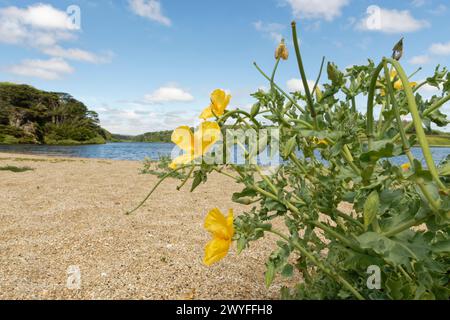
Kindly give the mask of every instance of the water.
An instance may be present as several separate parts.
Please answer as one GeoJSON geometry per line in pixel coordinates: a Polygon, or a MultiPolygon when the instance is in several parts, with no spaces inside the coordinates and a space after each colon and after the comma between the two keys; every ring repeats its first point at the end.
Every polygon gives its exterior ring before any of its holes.
{"type": "MultiPolygon", "coordinates": [[[[171,155],[174,145],[170,143],[109,143],[102,145],[72,146],[52,146],[30,145],[0,145],[0,152],[56,156],[65,157],[75,157],[116,160],[136,160],[140,161],[147,157],[156,160],[162,155],[167,156],[171,155]]],[[[433,157],[438,164],[450,154],[450,148],[432,148],[433,157]]],[[[420,148],[413,148],[412,151],[415,157],[420,160],[424,159],[420,148]]],[[[406,155],[392,159],[393,162],[398,165],[407,162],[406,155]]]]}

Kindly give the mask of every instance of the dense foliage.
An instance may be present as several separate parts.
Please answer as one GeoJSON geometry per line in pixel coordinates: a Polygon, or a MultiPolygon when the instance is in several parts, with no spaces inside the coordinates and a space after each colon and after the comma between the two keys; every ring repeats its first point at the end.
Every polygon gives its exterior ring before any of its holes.
{"type": "Polygon", "coordinates": [[[384,58],[377,66],[373,61],[341,70],[331,62],[326,69],[328,80],[321,86],[309,87],[298,43],[295,22],[292,27],[295,53],[305,92],[286,93],[274,80],[281,60],[288,58],[284,42],[277,51],[275,67],[271,77],[255,64],[260,73],[269,81],[270,90],[259,91],[252,96],[257,100],[250,113],[240,110],[227,110],[223,97],[213,93],[208,118],[214,117],[216,122],[204,122],[195,134],[181,127],[174,131],[173,141],[187,153],[172,162],[173,173],[188,169],[193,180],[192,189],[207,181],[208,173],[217,172],[242,185],[243,190],[232,197],[234,201],[248,206],[248,210],[238,213],[231,227],[232,212],[226,217],[217,209],[210,210],[204,226],[214,237],[205,249],[205,263],[209,265],[225,257],[233,238],[239,253],[269,233],[279,237],[267,262],[266,283],[269,287],[278,275],[289,278],[298,272],[303,280],[282,290],[282,298],[290,299],[449,299],[450,243],[450,160],[437,166],[432,157],[425,132],[433,123],[440,127],[448,125],[448,118],[440,110],[450,99],[450,72],[438,66],[434,74],[421,83],[412,83],[399,62],[404,49],[397,44],[392,58],[384,58]],[[269,173],[250,159],[267,150],[267,140],[260,136],[256,153],[249,143],[239,143],[238,147],[243,149],[248,161],[245,165],[210,163],[204,156],[211,144],[219,141],[217,132],[231,121],[234,127],[259,132],[264,120],[279,130],[280,152],[284,162],[269,173]],[[441,92],[426,100],[418,91],[425,85],[435,86],[441,92]],[[356,105],[361,95],[367,97],[366,113],[360,113],[356,105]],[[412,145],[419,145],[424,157],[417,160],[410,150],[412,145]],[[391,160],[402,154],[408,162],[399,166],[391,160]],[[195,152],[193,144],[197,142],[208,147],[195,152]],[[414,122],[403,123],[405,116],[410,116],[414,122]],[[352,207],[351,212],[341,209],[343,204],[352,207]],[[375,120],[375,107],[381,111],[375,120]],[[202,127],[210,129],[206,135],[202,127]],[[408,134],[413,126],[414,134],[408,134]]]}
{"type": "Polygon", "coordinates": [[[0,143],[9,144],[21,143],[40,144],[75,144],[104,143],[110,136],[108,132],[100,127],[97,113],[89,110],[85,105],[68,94],[41,91],[30,86],[7,83],[0,83],[0,143]]]}

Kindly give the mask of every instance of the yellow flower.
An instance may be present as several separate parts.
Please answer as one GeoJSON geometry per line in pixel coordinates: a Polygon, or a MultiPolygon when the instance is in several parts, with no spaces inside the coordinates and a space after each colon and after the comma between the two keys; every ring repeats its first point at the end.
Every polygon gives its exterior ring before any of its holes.
{"type": "Polygon", "coordinates": [[[324,139],[320,139],[316,137],[314,137],[313,140],[314,144],[319,145],[323,145],[327,146],[329,145],[327,141],[324,139]]]}
{"type": "Polygon", "coordinates": [[[411,166],[410,167],[410,163],[406,163],[402,165],[401,166],[401,167],[405,172],[410,170],[411,166]]]}
{"type": "Polygon", "coordinates": [[[188,126],[182,126],[174,130],[172,137],[172,142],[176,144],[181,149],[187,153],[173,160],[169,167],[174,170],[179,166],[187,164],[202,156],[208,152],[211,148],[221,137],[221,133],[219,125],[215,122],[210,122],[206,121],[201,124],[197,132],[194,135],[188,126]]]}
{"type": "Polygon", "coordinates": [[[229,210],[228,217],[225,217],[220,210],[216,208],[210,211],[205,220],[204,228],[212,234],[213,238],[207,245],[205,249],[204,264],[209,266],[223,259],[227,255],[232,242],[232,239],[234,235],[233,216],[233,210],[229,210]]]}
{"type": "MultiPolygon", "coordinates": [[[[404,90],[403,83],[400,78],[399,81],[398,79],[394,84],[394,90],[404,90]]],[[[394,70],[392,70],[390,74],[391,80],[392,82],[397,76],[397,72],[394,70]]],[[[410,82],[409,84],[411,88],[415,88],[418,85],[417,82],[410,82]]],[[[382,88],[381,91],[381,96],[383,96],[383,98],[386,94],[386,92],[384,88],[382,88]]],[[[384,84],[381,85],[384,86],[384,84]]]]}
{"type": "Polygon", "coordinates": [[[231,99],[231,95],[228,94],[224,91],[220,89],[216,89],[211,95],[211,102],[210,106],[205,109],[202,113],[200,117],[201,119],[206,120],[215,116],[219,117],[223,115],[225,111],[225,110],[229,104],[231,99]]]}
{"type": "Polygon", "coordinates": [[[283,38],[280,43],[275,52],[275,59],[277,60],[279,59],[288,60],[289,56],[289,52],[285,44],[285,40],[283,38]]]}

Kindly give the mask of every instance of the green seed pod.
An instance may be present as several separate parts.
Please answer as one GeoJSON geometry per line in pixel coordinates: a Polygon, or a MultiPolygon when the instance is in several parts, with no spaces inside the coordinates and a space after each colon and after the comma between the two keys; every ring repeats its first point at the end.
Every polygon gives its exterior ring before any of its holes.
{"type": "Polygon", "coordinates": [[[295,136],[288,141],[285,147],[284,154],[283,153],[284,158],[288,158],[294,151],[297,144],[297,137],[295,136]]]}
{"type": "Polygon", "coordinates": [[[260,109],[261,107],[260,103],[255,103],[257,104],[254,104],[251,110],[251,114],[250,112],[251,117],[254,117],[259,114],[260,109]]]}
{"type": "Polygon", "coordinates": [[[380,201],[379,196],[377,191],[373,191],[369,196],[366,201],[364,205],[364,222],[365,230],[367,231],[369,226],[377,219],[377,214],[379,209],[380,203],[380,201]]]}

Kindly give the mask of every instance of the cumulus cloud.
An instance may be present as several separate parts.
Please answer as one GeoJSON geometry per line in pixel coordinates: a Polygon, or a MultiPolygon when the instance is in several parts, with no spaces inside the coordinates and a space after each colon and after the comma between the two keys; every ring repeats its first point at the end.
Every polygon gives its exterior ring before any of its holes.
{"type": "MultiPolygon", "coordinates": [[[[53,70],[43,69],[39,69],[34,72],[30,72],[30,68],[35,64],[29,62],[43,61],[47,61],[49,65],[55,64],[56,60],[60,65],[63,63],[68,66],[67,62],[63,61],[62,59],[81,61],[91,63],[107,63],[111,61],[112,53],[98,54],[77,48],[62,48],[61,42],[76,40],[80,28],[80,24],[73,20],[75,16],[64,11],[54,8],[52,5],[39,3],[24,8],[20,8],[15,6],[0,8],[0,43],[12,45],[31,47],[52,58],[48,60],[26,60],[14,67],[8,69],[18,71],[13,73],[24,75],[31,75],[45,79],[55,79],[55,74],[53,70]]],[[[59,72],[58,77],[62,74],[59,72]]]]}
{"type": "Polygon", "coordinates": [[[129,0],[129,4],[132,11],[139,16],[155,21],[166,26],[171,26],[171,20],[162,13],[161,4],[159,0],[129,0]]]}
{"type": "Polygon", "coordinates": [[[283,37],[281,32],[285,29],[285,26],[281,24],[275,23],[263,23],[262,21],[258,21],[253,23],[254,29],[264,34],[278,43],[282,40],[283,37]]]}
{"type": "Polygon", "coordinates": [[[315,19],[324,19],[328,21],[332,21],[337,17],[341,15],[343,7],[347,6],[350,2],[350,0],[326,0],[328,1],[320,0],[286,0],[287,2],[292,8],[294,16],[298,18],[315,19]]]}
{"type": "Polygon", "coordinates": [[[431,60],[429,55],[419,55],[412,57],[409,61],[409,63],[415,65],[422,65],[430,63],[430,59],[431,60]]]}
{"type": "Polygon", "coordinates": [[[357,29],[365,31],[373,31],[391,34],[414,32],[430,26],[429,22],[425,20],[419,20],[413,17],[410,11],[406,10],[393,10],[377,7],[379,6],[371,6],[367,8],[366,16],[362,19],[361,19],[357,25],[357,29]]]}
{"type": "Polygon", "coordinates": [[[134,107],[124,108],[112,108],[108,106],[94,107],[93,109],[99,113],[102,126],[111,132],[121,134],[136,135],[154,131],[171,130],[179,126],[188,124],[197,125],[200,121],[198,118],[198,112],[190,111],[170,111],[162,110],[156,107],[134,105],[134,107]]]}
{"type": "Polygon", "coordinates": [[[445,56],[450,55],[450,42],[446,43],[436,43],[431,46],[429,50],[432,54],[445,56]]]}
{"type": "Polygon", "coordinates": [[[33,60],[23,60],[20,64],[12,65],[6,69],[11,73],[22,76],[35,77],[47,80],[55,80],[61,78],[62,75],[67,74],[73,73],[73,69],[67,62],[62,59],[58,58],[54,58],[47,60],[41,60],[37,59],[33,60]]]}
{"type": "Polygon", "coordinates": [[[93,53],[92,52],[76,48],[71,48],[67,49],[59,46],[52,46],[54,47],[42,48],[42,52],[50,56],[64,58],[66,59],[80,61],[97,64],[110,63],[114,55],[111,51],[106,52],[106,53],[101,55],[93,53]]]}
{"type": "MultiPolygon", "coordinates": [[[[303,83],[301,79],[294,78],[287,81],[287,88],[288,88],[290,92],[298,92],[296,91],[304,92],[304,88],[303,83]]],[[[315,81],[311,80],[308,80],[308,87],[312,90],[315,84],[315,81]]]]}
{"type": "Polygon", "coordinates": [[[145,103],[156,104],[160,104],[174,102],[190,102],[194,100],[194,97],[188,92],[178,87],[171,85],[173,86],[167,86],[159,88],[153,92],[149,94],[145,95],[144,100],[145,103]]]}

